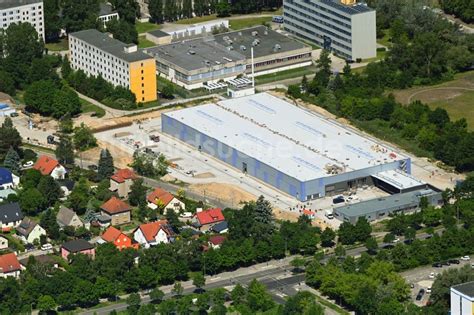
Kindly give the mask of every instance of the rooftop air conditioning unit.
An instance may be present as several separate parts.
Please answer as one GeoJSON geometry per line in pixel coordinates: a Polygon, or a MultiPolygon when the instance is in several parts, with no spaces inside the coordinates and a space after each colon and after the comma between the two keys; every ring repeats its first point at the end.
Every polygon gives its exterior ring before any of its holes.
{"type": "Polygon", "coordinates": [[[242,45],[240,46],[240,50],[245,51],[246,51],[246,46],[242,45]]]}

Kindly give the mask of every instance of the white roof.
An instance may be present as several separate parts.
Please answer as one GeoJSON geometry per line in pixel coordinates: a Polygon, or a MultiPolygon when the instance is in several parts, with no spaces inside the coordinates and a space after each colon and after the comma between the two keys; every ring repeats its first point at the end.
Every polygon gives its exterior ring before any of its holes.
{"type": "Polygon", "coordinates": [[[366,168],[371,166],[390,162],[404,158],[384,147],[349,130],[280,99],[264,93],[230,100],[222,101],[217,104],[209,104],[180,110],[164,114],[180,121],[192,128],[213,138],[286,174],[301,181],[306,181],[332,175],[327,170],[327,166],[334,166],[339,168],[341,173],[366,168]]]}
{"type": "Polygon", "coordinates": [[[417,179],[410,175],[396,170],[390,170],[388,171],[384,171],[372,176],[390,184],[395,187],[399,189],[406,189],[421,186],[427,184],[422,181],[417,179]]]}

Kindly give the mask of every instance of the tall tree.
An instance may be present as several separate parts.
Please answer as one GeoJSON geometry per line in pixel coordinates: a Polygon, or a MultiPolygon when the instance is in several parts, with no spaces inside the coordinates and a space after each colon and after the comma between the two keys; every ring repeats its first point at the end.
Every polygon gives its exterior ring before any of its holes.
{"type": "Polygon", "coordinates": [[[146,205],[146,195],[147,189],[142,178],[137,178],[139,179],[134,180],[131,186],[130,187],[130,192],[128,198],[129,203],[133,206],[146,205]]]}
{"type": "Polygon", "coordinates": [[[273,307],[274,303],[271,297],[267,291],[266,292],[265,286],[254,279],[249,285],[247,295],[247,303],[250,309],[254,312],[265,312],[273,307]]]}
{"type": "Polygon", "coordinates": [[[22,139],[18,131],[13,125],[13,123],[10,117],[6,117],[0,129],[0,159],[3,160],[6,154],[11,148],[16,151],[19,152],[22,141],[22,139]]]}
{"type": "Polygon", "coordinates": [[[18,174],[20,169],[20,158],[17,152],[12,148],[10,148],[7,153],[3,164],[7,168],[11,171],[16,174],[18,174]]]}
{"type": "Polygon", "coordinates": [[[182,17],[185,18],[192,18],[193,9],[192,6],[192,0],[183,0],[182,7],[182,17]]]}
{"type": "Polygon", "coordinates": [[[43,196],[45,198],[46,204],[48,207],[53,205],[62,195],[62,191],[58,183],[50,176],[43,176],[40,180],[38,186],[38,190],[43,196]]]}
{"type": "Polygon", "coordinates": [[[59,143],[56,147],[55,152],[56,157],[58,160],[60,164],[67,165],[73,165],[75,160],[74,157],[74,150],[72,141],[70,136],[66,134],[61,134],[59,137],[59,143]]]}
{"type": "Polygon", "coordinates": [[[58,0],[44,0],[44,13],[45,35],[46,41],[51,42],[49,41],[54,41],[58,39],[61,28],[61,21],[59,16],[60,8],[58,0]]]}
{"type": "Polygon", "coordinates": [[[163,13],[164,7],[164,0],[150,0],[148,6],[149,12],[153,21],[156,23],[161,24],[164,22],[164,11],[163,13]]]}
{"type": "Polygon", "coordinates": [[[79,31],[85,29],[98,27],[100,24],[97,19],[100,8],[99,4],[99,0],[83,0],[79,1],[75,0],[62,0],[62,12],[61,10],[63,25],[67,33],[79,31]]]}
{"type": "Polygon", "coordinates": [[[140,8],[138,2],[134,0],[112,0],[110,1],[114,8],[118,13],[120,17],[120,20],[122,20],[130,24],[135,24],[136,19],[140,17],[140,8]]]}
{"type": "Polygon", "coordinates": [[[121,19],[117,20],[118,19],[113,19],[107,23],[107,31],[111,33],[115,39],[119,40],[125,43],[129,44],[133,43],[138,44],[138,34],[136,30],[135,25],[121,19]]]}
{"type": "Polygon", "coordinates": [[[88,127],[83,123],[82,122],[80,126],[75,128],[74,130],[73,141],[76,149],[80,151],[85,151],[93,147],[97,146],[97,141],[92,132],[90,128],[88,127]]]}
{"type": "Polygon", "coordinates": [[[98,165],[98,179],[101,180],[107,179],[114,174],[115,170],[114,169],[114,163],[113,158],[108,149],[102,149],[100,155],[98,165]]]}

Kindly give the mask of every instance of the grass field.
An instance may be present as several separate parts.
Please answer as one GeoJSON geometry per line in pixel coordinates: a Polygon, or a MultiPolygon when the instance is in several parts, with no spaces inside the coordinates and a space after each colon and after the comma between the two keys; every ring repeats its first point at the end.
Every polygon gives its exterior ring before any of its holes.
{"type": "Polygon", "coordinates": [[[83,113],[88,113],[95,112],[98,118],[105,116],[105,111],[104,109],[93,104],[83,99],[80,99],[81,105],[81,109],[83,113]]]}
{"type": "Polygon", "coordinates": [[[304,75],[307,75],[315,73],[316,69],[316,68],[311,66],[309,67],[303,67],[292,69],[287,70],[275,73],[268,74],[260,76],[255,77],[255,83],[258,85],[265,84],[277,81],[301,77],[304,75]]]}
{"type": "Polygon", "coordinates": [[[462,74],[457,74],[453,80],[437,85],[412,88],[412,89],[394,91],[392,92],[395,96],[397,100],[403,104],[407,104],[415,100],[419,100],[427,104],[432,108],[440,107],[446,109],[452,120],[463,118],[467,120],[469,129],[474,131],[474,71],[470,71],[462,74]]]}
{"type": "Polygon", "coordinates": [[[147,38],[143,35],[138,37],[138,48],[145,48],[149,47],[156,46],[156,44],[146,39],[147,38]]]}
{"type": "Polygon", "coordinates": [[[137,22],[135,25],[135,27],[137,31],[138,34],[144,33],[161,28],[161,26],[162,25],[153,23],[147,22],[137,22]]]}
{"type": "Polygon", "coordinates": [[[49,43],[45,44],[45,46],[48,50],[53,51],[59,51],[68,50],[69,48],[67,39],[62,39],[57,42],[53,43],[49,43]]]}
{"type": "Polygon", "coordinates": [[[253,17],[255,18],[250,18],[240,19],[230,20],[230,28],[233,30],[238,30],[258,25],[262,25],[264,23],[270,23],[272,19],[272,17],[253,17]]]}

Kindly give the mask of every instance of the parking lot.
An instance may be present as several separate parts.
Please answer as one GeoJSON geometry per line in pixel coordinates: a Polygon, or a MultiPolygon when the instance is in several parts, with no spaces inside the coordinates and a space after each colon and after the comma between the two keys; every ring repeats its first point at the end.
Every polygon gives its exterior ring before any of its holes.
{"type": "MultiPolygon", "coordinates": [[[[204,184],[219,183],[231,185],[247,192],[256,198],[262,194],[279,211],[291,214],[295,217],[299,216],[305,208],[315,211],[315,220],[322,224],[337,228],[342,222],[336,219],[328,219],[325,215],[325,210],[333,208],[332,197],[327,197],[303,203],[248,175],[204,153],[165,134],[161,133],[161,119],[152,119],[128,127],[97,133],[96,137],[100,140],[123,149],[132,155],[135,150],[140,149],[152,154],[163,154],[173,166],[169,169],[171,177],[189,184],[204,184]],[[159,142],[151,140],[150,136],[159,136],[159,142]]],[[[345,195],[346,202],[356,202],[388,195],[375,187],[367,187],[358,190],[351,196],[345,195]]],[[[240,201],[232,199],[232,204],[238,205],[240,201]]]]}
{"type": "Polygon", "coordinates": [[[416,305],[421,306],[425,305],[429,299],[430,294],[430,290],[437,276],[446,270],[460,268],[466,265],[471,265],[472,259],[468,260],[463,260],[460,258],[456,258],[459,260],[459,264],[451,264],[448,266],[444,265],[441,267],[425,266],[403,272],[401,274],[410,285],[412,286],[411,291],[411,295],[413,300],[416,305]],[[421,300],[417,300],[416,298],[421,289],[425,290],[421,300]]]}

